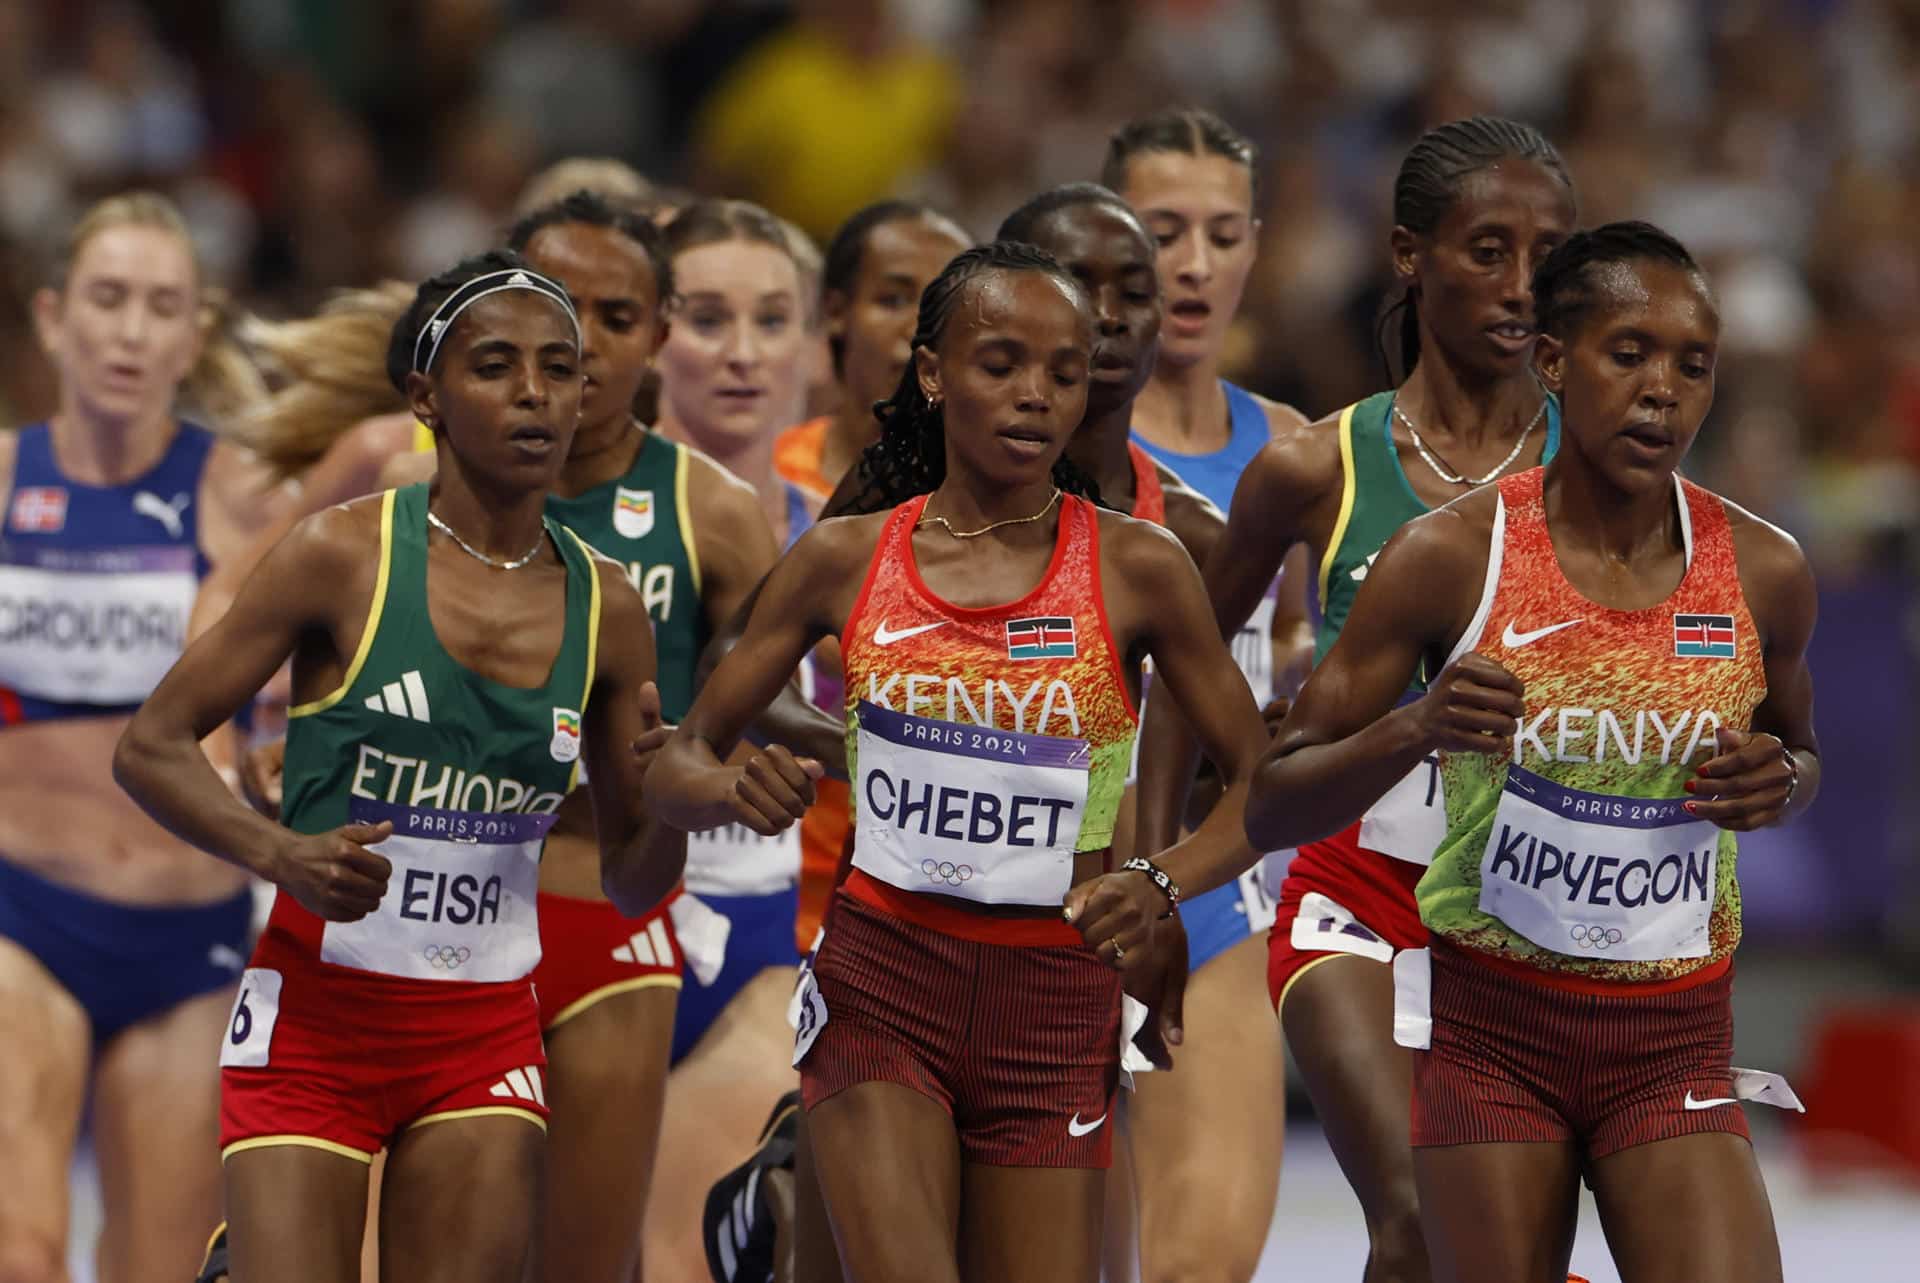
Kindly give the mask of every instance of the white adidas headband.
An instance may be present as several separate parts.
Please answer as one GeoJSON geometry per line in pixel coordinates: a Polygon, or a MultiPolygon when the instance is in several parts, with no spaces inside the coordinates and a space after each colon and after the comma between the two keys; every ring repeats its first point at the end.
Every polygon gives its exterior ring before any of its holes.
{"type": "Polygon", "coordinates": [[[417,336],[414,350],[413,371],[424,374],[430,370],[445,335],[462,312],[480,299],[495,293],[511,290],[529,290],[549,297],[560,305],[573,327],[577,346],[582,342],[577,314],[569,296],[558,283],[530,269],[515,268],[500,270],[477,277],[458,288],[437,307],[417,336]]]}

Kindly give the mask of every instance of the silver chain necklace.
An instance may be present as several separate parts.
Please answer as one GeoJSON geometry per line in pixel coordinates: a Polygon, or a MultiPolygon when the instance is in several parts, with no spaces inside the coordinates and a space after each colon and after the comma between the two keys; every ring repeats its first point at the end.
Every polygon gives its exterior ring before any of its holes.
{"type": "Polygon", "coordinates": [[[1002,527],[1035,522],[1046,516],[1061,499],[1062,492],[1056,488],[1043,508],[1028,516],[1005,519],[991,523],[976,530],[962,531],[954,529],[946,517],[939,515],[928,516],[924,514],[915,526],[934,524],[942,526],[951,537],[963,540],[977,537],[1002,527]]]}
{"type": "Polygon", "coordinates": [[[1392,412],[1407,428],[1417,452],[1430,469],[1444,482],[1449,484],[1477,486],[1484,484],[1498,476],[1518,458],[1532,431],[1543,418],[1548,402],[1544,397],[1541,405],[1517,439],[1511,452],[1498,464],[1485,474],[1477,478],[1468,478],[1447,468],[1422,440],[1416,426],[1395,401],[1392,412]]]}
{"type": "Polygon", "coordinates": [[[426,518],[432,526],[446,535],[462,550],[475,559],[492,568],[507,571],[517,570],[529,564],[539,553],[546,539],[544,528],[535,544],[523,556],[510,560],[497,560],[471,546],[438,516],[429,510],[426,518]]]}

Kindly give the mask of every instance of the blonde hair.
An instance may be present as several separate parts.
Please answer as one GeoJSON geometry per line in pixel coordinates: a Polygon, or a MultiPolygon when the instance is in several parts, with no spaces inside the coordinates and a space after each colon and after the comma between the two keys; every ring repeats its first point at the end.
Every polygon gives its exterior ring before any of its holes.
{"type": "Polygon", "coordinates": [[[408,404],[389,379],[386,362],[392,330],[414,301],[415,287],[399,281],[386,281],[372,288],[338,291],[312,317],[275,321],[248,316],[239,333],[270,374],[275,389],[247,409],[233,424],[234,435],[262,457],[279,477],[297,476],[317,461],[340,435],[363,419],[407,410],[408,404]]]}
{"type": "Polygon", "coordinates": [[[516,220],[581,190],[591,191],[611,204],[625,208],[642,209],[654,200],[656,192],[654,185],[630,165],[616,159],[596,157],[574,157],[557,161],[531,178],[521,192],[514,210],[516,220]]]}
{"type": "Polygon", "coordinates": [[[202,343],[200,358],[182,382],[179,395],[184,405],[209,421],[209,426],[224,428],[267,392],[260,373],[234,336],[238,313],[226,290],[207,284],[191,232],[177,206],[167,196],[148,190],[134,190],[103,198],[75,223],[54,257],[49,287],[63,295],[74,266],[87,244],[104,232],[123,225],[156,228],[176,236],[186,248],[194,273],[196,320],[202,343]]]}

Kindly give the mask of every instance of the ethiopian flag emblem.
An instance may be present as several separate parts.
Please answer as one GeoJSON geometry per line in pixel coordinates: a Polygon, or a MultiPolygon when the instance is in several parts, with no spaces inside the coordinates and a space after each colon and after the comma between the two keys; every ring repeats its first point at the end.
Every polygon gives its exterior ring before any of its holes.
{"type": "Polygon", "coordinates": [[[555,761],[565,763],[575,761],[579,756],[581,744],[581,715],[578,711],[555,707],[553,711],[553,735],[550,745],[550,752],[555,761]]]}
{"type": "Polygon", "coordinates": [[[653,529],[655,520],[655,503],[653,491],[632,489],[621,486],[616,488],[612,517],[614,530],[623,537],[637,539],[644,537],[653,529]]]}

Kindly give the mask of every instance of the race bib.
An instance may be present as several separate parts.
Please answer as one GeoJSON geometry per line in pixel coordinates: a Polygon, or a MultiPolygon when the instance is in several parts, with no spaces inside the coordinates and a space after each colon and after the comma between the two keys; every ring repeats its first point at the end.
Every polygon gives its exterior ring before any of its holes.
{"type": "Polygon", "coordinates": [[[903,890],[944,894],[982,903],[1058,906],[1071,885],[1074,855],[1086,807],[1091,751],[1085,740],[999,730],[902,714],[862,700],[858,709],[858,825],[853,863],[867,873],[903,890]]]}
{"type": "Polygon", "coordinates": [[[270,1063],[270,1048],[279,1010],[283,977],[278,970],[250,967],[243,972],[219,1058],[221,1067],[267,1067],[270,1063]]]}
{"type": "Polygon", "coordinates": [[[183,545],[119,549],[45,550],[9,553],[0,565],[0,684],[45,700],[94,705],[136,704],[146,699],[183,651],[188,617],[198,590],[195,549],[183,545]]]}
{"type": "Polygon", "coordinates": [[[1295,914],[1289,938],[1293,949],[1301,953],[1320,952],[1348,953],[1383,963],[1390,962],[1396,954],[1393,945],[1361,922],[1343,905],[1320,892],[1308,892],[1303,896],[1295,914]]]}
{"type": "Polygon", "coordinates": [[[1430,1048],[1432,1029],[1431,994],[1431,950],[1422,948],[1401,951],[1393,957],[1394,1002],[1393,1035],[1395,1044],[1415,1050],[1424,1050],[1430,1048]]]}
{"type": "Polygon", "coordinates": [[[356,922],[325,924],[320,957],[326,962],[410,979],[491,982],[519,980],[531,972],[541,957],[537,916],[538,867],[543,842],[554,815],[440,810],[352,798],[350,816],[359,823],[393,822],[393,836],[373,847],[393,865],[379,909],[356,922]]]}
{"type": "Polygon", "coordinates": [[[798,823],[771,837],[763,836],[740,824],[728,824],[718,828],[688,833],[685,884],[696,895],[727,897],[766,895],[790,888],[799,878],[802,840],[798,823]]]}
{"type": "Polygon", "coordinates": [[[1482,887],[1478,906],[1537,945],[1563,954],[1643,961],[1703,957],[1710,951],[1710,919],[1715,897],[1719,831],[1711,822],[1689,816],[1681,799],[1652,800],[1610,796],[1568,788],[1517,765],[1511,765],[1481,864],[1482,887]]]}
{"type": "Polygon", "coordinates": [[[1435,851],[1447,835],[1447,821],[1438,756],[1424,759],[1390,788],[1362,817],[1358,838],[1358,846],[1409,863],[1425,866],[1431,864],[1435,851]]]}
{"type": "Polygon", "coordinates": [[[828,1012],[811,966],[802,968],[794,999],[790,1005],[790,1023],[795,1031],[795,1046],[790,1065],[797,1067],[807,1055],[828,1019],[828,1012]]]}

